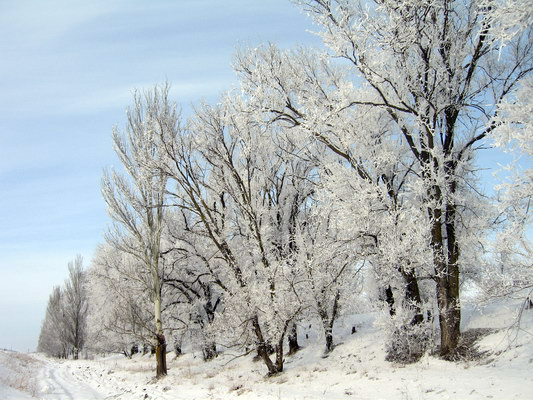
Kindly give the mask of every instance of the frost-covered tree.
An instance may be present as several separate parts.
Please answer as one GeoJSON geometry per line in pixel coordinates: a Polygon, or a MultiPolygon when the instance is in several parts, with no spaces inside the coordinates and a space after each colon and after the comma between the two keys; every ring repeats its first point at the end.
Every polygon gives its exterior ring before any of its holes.
{"type": "Polygon", "coordinates": [[[83,258],[79,254],[74,261],[68,263],[69,277],[65,282],[63,294],[64,308],[64,315],[66,324],[67,338],[74,359],[78,359],[80,351],[84,348],[87,337],[87,322],[88,304],[87,277],[86,272],[83,266],[83,258]]]}
{"type": "Polygon", "coordinates": [[[153,339],[153,304],[150,297],[151,285],[151,277],[144,264],[130,254],[119,250],[108,244],[102,244],[96,250],[91,267],[88,271],[89,291],[91,300],[89,316],[90,335],[90,346],[93,351],[120,353],[130,357],[132,353],[131,349],[141,343],[151,343],[153,339]]]}
{"type": "Polygon", "coordinates": [[[217,107],[203,106],[197,110],[187,127],[176,127],[173,135],[160,134],[158,146],[166,151],[167,156],[160,168],[177,187],[170,192],[173,204],[187,212],[186,231],[204,241],[194,240],[204,249],[194,257],[203,258],[204,269],[212,282],[223,295],[223,318],[224,330],[229,336],[232,331],[241,345],[254,344],[271,374],[282,371],[284,342],[289,328],[302,307],[297,294],[298,276],[294,262],[296,218],[308,195],[304,189],[309,171],[288,161],[290,152],[285,145],[280,145],[283,135],[271,130],[269,125],[254,119],[254,114],[241,99],[228,97],[217,107]],[[269,354],[270,347],[276,351],[276,361],[271,361],[269,354]]]}
{"type": "MultiPolygon", "coordinates": [[[[417,292],[416,268],[424,268],[435,283],[441,343],[440,352],[443,357],[452,356],[460,340],[460,275],[467,253],[478,249],[464,244],[472,242],[469,238],[479,234],[471,216],[476,198],[474,158],[477,151],[497,125],[498,105],[514,93],[518,83],[530,74],[532,67],[531,24],[508,23],[505,17],[514,3],[529,11],[528,2],[470,1],[381,1],[301,0],[296,2],[314,18],[321,28],[321,36],[330,53],[314,55],[306,51],[284,52],[261,48],[241,56],[237,63],[243,82],[243,88],[257,108],[300,133],[313,137],[325,144],[351,168],[355,179],[350,180],[360,193],[367,193],[366,215],[371,222],[377,208],[385,206],[393,219],[388,225],[391,231],[398,230],[393,239],[400,247],[418,252],[413,264],[413,253],[406,253],[401,264],[386,271],[399,270],[415,303],[421,302],[417,292]],[[495,34],[503,30],[508,33],[503,42],[495,34]]],[[[362,222],[351,224],[366,235],[373,234],[362,222]]]]}
{"type": "Polygon", "coordinates": [[[167,214],[167,224],[168,228],[166,239],[169,243],[168,248],[164,256],[169,268],[163,283],[169,292],[170,302],[175,306],[169,318],[179,326],[174,336],[177,346],[186,335],[191,339],[194,345],[200,345],[204,360],[211,360],[217,356],[216,333],[212,326],[216,316],[220,312],[223,296],[223,289],[217,280],[214,268],[216,250],[204,236],[197,234],[193,225],[195,221],[194,217],[183,208],[167,214]]]}
{"type": "Polygon", "coordinates": [[[334,350],[333,331],[335,323],[341,316],[356,310],[357,296],[361,289],[360,281],[358,274],[364,264],[362,254],[358,252],[351,237],[345,234],[344,230],[339,228],[338,221],[328,214],[331,210],[321,210],[319,205],[314,204],[313,208],[307,212],[306,217],[299,228],[297,239],[299,249],[298,262],[302,264],[303,275],[306,283],[302,291],[302,296],[307,307],[309,317],[318,316],[324,333],[326,354],[334,350]]]}
{"type": "Polygon", "coordinates": [[[532,221],[533,193],[533,170],[532,166],[533,150],[533,79],[529,78],[523,82],[515,97],[504,102],[499,107],[500,115],[497,120],[498,124],[492,135],[497,146],[505,150],[513,156],[511,163],[501,173],[506,175],[503,182],[499,186],[499,196],[497,205],[500,213],[498,218],[499,228],[495,244],[494,255],[497,260],[497,267],[492,274],[485,275],[485,288],[490,296],[499,296],[527,290],[527,295],[531,296],[533,288],[533,262],[533,246],[530,229],[532,221]]]}
{"type": "Polygon", "coordinates": [[[54,288],[49,298],[45,318],[41,330],[37,349],[51,356],[66,358],[71,356],[77,360],[80,352],[84,347],[87,339],[87,318],[89,298],[88,299],[86,272],[83,267],[83,259],[79,254],[68,266],[69,276],[62,288],[58,286],[54,288]]]}
{"type": "Polygon", "coordinates": [[[166,345],[161,314],[162,298],[162,283],[161,279],[163,267],[161,260],[161,239],[164,221],[164,202],[167,177],[151,169],[151,163],[162,155],[155,143],[155,139],[159,132],[171,129],[177,116],[164,100],[164,94],[169,88],[164,87],[142,94],[135,94],[133,107],[129,109],[126,130],[124,134],[115,129],[113,133],[114,148],[126,172],[126,176],[114,171],[104,174],[102,185],[102,193],[114,224],[107,236],[107,241],[117,248],[137,258],[144,266],[150,277],[150,298],[154,308],[153,341],[156,349],[157,369],[156,376],[160,377],[167,374],[166,359],[166,345]]]}
{"type": "Polygon", "coordinates": [[[48,355],[60,358],[66,358],[68,355],[68,348],[66,324],[63,308],[64,303],[62,298],[63,294],[60,286],[55,286],[51,294],[50,294],[44,321],[41,328],[37,349],[39,352],[43,352],[48,355]]]}
{"type": "Polygon", "coordinates": [[[328,221],[351,247],[353,261],[357,254],[360,262],[370,259],[384,288],[390,295],[391,307],[395,303],[391,286],[399,288],[395,291],[397,306],[414,308],[413,324],[421,322],[421,298],[415,270],[423,265],[421,258],[426,248],[424,231],[416,224],[416,218],[405,218],[409,213],[413,214],[421,204],[406,192],[412,162],[405,155],[407,149],[398,139],[398,135],[390,131],[390,122],[384,112],[376,108],[356,110],[340,106],[342,98],[351,84],[338,66],[329,64],[322,54],[310,51],[283,52],[272,46],[257,48],[254,52],[239,54],[236,65],[242,76],[243,89],[250,94],[249,102],[257,111],[266,113],[274,123],[289,127],[293,141],[302,136],[320,142],[331,153],[317,155],[321,170],[319,190],[316,197],[320,203],[316,213],[324,213],[317,220],[328,221]],[[412,227],[423,234],[406,235],[405,231],[412,227]],[[407,254],[406,249],[418,249],[417,254],[407,254]],[[275,86],[266,84],[270,78],[276,82],[275,86]],[[297,107],[305,109],[307,114],[297,111],[297,107]]]}

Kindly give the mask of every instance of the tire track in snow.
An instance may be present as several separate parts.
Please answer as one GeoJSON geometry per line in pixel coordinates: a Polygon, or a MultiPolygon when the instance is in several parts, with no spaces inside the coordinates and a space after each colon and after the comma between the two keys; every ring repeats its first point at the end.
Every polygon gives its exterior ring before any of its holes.
{"type": "Polygon", "coordinates": [[[67,363],[52,362],[48,361],[41,371],[39,379],[41,386],[41,398],[47,400],[74,400],[78,399],[91,400],[103,400],[108,397],[94,389],[89,382],[85,382],[83,377],[78,376],[80,369],[71,369],[67,363]]]}

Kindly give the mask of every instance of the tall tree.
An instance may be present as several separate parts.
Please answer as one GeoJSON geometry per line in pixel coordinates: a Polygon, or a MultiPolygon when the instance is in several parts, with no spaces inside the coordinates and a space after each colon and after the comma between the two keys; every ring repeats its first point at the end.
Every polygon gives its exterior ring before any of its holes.
{"type": "Polygon", "coordinates": [[[174,136],[159,135],[160,145],[168,154],[162,169],[177,185],[172,197],[177,206],[190,213],[190,231],[208,240],[214,252],[212,267],[207,264],[212,280],[224,293],[224,313],[228,331],[239,332],[241,345],[243,337],[247,337],[246,343],[255,345],[270,374],[283,370],[284,342],[289,327],[301,308],[295,288],[299,283],[296,277],[294,261],[295,241],[295,219],[301,206],[306,200],[305,184],[308,171],[283,157],[289,153],[277,141],[282,139],[270,127],[255,120],[240,98],[226,98],[218,107],[203,106],[199,108],[187,128],[177,129],[174,136]],[[275,348],[276,360],[270,360],[269,347],[275,348]]]}
{"type": "MultiPolygon", "coordinates": [[[[380,180],[384,187],[393,189],[389,201],[396,199],[395,191],[407,175],[412,213],[403,209],[398,214],[411,219],[411,226],[425,227],[429,241],[431,275],[436,285],[442,356],[451,358],[460,340],[460,283],[462,252],[471,250],[460,244],[465,235],[475,234],[475,226],[464,226],[470,205],[464,202],[475,196],[473,166],[474,155],[497,125],[498,105],[513,93],[518,83],[530,74],[532,69],[532,51],[531,24],[514,24],[505,44],[493,35],[502,29],[503,14],[509,11],[509,2],[487,1],[391,1],[295,0],[323,28],[320,34],[331,52],[314,59],[300,52],[299,68],[295,69],[294,57],[286,53],[274,58],[272,53],[249,59],[241,69],[251,99],[263,98],[263,110],[325,143],[329,148],[348,162],[363,182],[371,183],[380,180]],[[408,175],[373,174],[368,169],[377,160],[370,152],[359,158],[358,147],[367,143],[375,129],[360,119],[362,114],[379,110],[380,118],[386,118],[386,131],[394,136],[397,148],[403,149],[398,159],[408,175]],[[357,141],[346,149],[340,132],[349,125],[357,141]],[[316,75],[316,64],[320,64],[321,74],[316,75]]],[[[412,267],[402,271],[410,287],[417,282],[411,278],[412,267]]],[[[519,1],[528,10],[532,7],[519,1]]]]}
{"type": "Polygon", "coordinates": [[[103,174],[102,193],[108,207],[108,211],[115,224],[107,236],[108,243],[136,257],[143,263],[151,279],[150,294],[154,309],[153,339],[156,350],[157,367],[156,372],[157,378],[167,374],[166,359],[166,344],[161,313],[162,299],[162,286],[161,241],[164,219],[164,202],[167,177],[151,169],[151,163],[162,155],[155,144],[155,138],[159,132],[171,129],[177,118],[176,110],[165,101],[169,86],[163,86],[143,94],[135,93],[133,107],[128,110],[128,122],[124,135],[115,129],[113,133],[114,148],[127,174],[127,178],[115,171],[103,174]]]}
{"type": "Polygon", "coordinates": [[[354,89],[345,70],[327,60],[326,55],[312,51],[282,52],[274,46],[265,46],[248,53],[238,54],[237,69],[241,73],[243,89],[250,94],[251,107],[264,112],[274,123],[289,126],[293,140],[305,143],[299,136],[320,142],[331,154],[316,154],[320,167],[320,184],[316,197],[320,203],[318,209],[324,214],[322,220],[339,227],[342,236],[350,240],[351,250],[360,262],[370,258],[383,286],[391,293],[390,300],[394,303],[391,286],[396,286],[397,306],[413,308],[413,324],[421,322],[421,298],[416,271],[423,265],[427,247],[424,242],[427,235],[416,222],[420,202],[406,191],[413,163],[406,154],[406,147],[396,133],[392,131],[386,113],[377,108],[355,109],[346,106],[353,96],[369,96],[368,91],[354,89]],[[416,254],[407,250],[417,249],[416,254]]]}

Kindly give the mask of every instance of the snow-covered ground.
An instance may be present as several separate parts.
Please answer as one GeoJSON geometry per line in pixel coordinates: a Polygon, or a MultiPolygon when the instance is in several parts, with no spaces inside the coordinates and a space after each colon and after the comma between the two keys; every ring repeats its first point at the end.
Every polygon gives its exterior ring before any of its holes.
{"type": "MultiPolygon", "coordinates": [[[[285,373],[269,378],[264,377],[266,370],[262,363],[253,361],[253,356],[237,357],[227,353],[208,363],[203,362],[200,354],[187,354],[177,358],[169,354],[169,376],[159,381],[153,380],[155,359],[145,356],[138,356],[128,360],[120,355],[92,360],[64,361],[51,360],[41,355],[0,352],[0,399],[12,400],[36,398],[45,399],[322,399],[533,399],[533,310],[525,310],[518,326],[498,330],[482,339],[478,345],[479,350],[489,352],[483,359],[476,361],[447,362],[428,355],[417,363],[404,366],[384,361],[383,335],[378,328],[368,324],[361,324],[356,334],[344,336],[342,343],[327,358],[323,358],[323,347],[309,344],[294,356],[286,358],[285,373]]],[[[509,327],[515,320],[516,305],[506,307],[499,304],[474,313],[465,312],[465,328],[494,328],[509,327]]]]}
{"type": "Polygon", "coordinates": [[[29,399],[39,396],[39,391],[38,383],[36,376],[44,364],[32,355],[25,354],[2,350],[0,350],[0,399],[4,400],[19,399],[29,399]]]}

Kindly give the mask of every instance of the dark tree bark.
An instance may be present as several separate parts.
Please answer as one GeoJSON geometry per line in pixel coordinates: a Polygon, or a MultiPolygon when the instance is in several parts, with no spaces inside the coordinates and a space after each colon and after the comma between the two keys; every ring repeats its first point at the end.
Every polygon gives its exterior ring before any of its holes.
{"type": "Polygon", "coordinates": [[[254,331],[258,341],[257,348],[257,352],[259,356],[264,362],[267,367],[269,377],[283,371],[282,370],[283,364],[280,370],[278,363],[274,364],[270,358],[267,344],[264,338],[257,316],[253,320],[253,325],[254,331]]]}
{"type": "Polygon", "coordinates": [[[202,350],[203,357],[204,361],[209,361],[217,357],[218,353],[217,354],[216,343],[211,342],[205,344],[202,350]]]}
{"type": "Polygon", "coordinates": [[[167,375],[166,354],[166,343],[165,338],[163,334],[160,334],[156,336],[157,344],[155,348],[157,369],[156,370],[156,378],[160,378],[167,375]]]}
{"type": "Polygon", "coordinates": [[[325,350],[326,354],[331,352],[334,348],[333,335],[333,329],[334,325],[339,309],[340,291],[337,291],[332,307],[331,317],[319,301],[318,303],[319,313],[322,323],[324,329],[326,346],[325,350]]]}
{"type": "Polygon", "coordinates": [[[289,350],[288,354],[291,355],[295,354],[300,348],[298,341],[297,334],[297,327],[296,323],[292,322],[291,327],[288,337],[289,350]]]}
{"type": "Polygon", "coordinates": [[[421,309],[422,302],[419,288],[418,281],[415,274],[413,270],[407,272],[404,270],[401,271],[406,282],[406,292],[405,296],[408,304],[415,307],[415,315],[411,321],[411,325],[414,325],[422,323],[424,319],[421,309]]]}
{"type": "Polygon", "coordinates": [[[181,345],[178,343],[176,343],[174,347],[175,352],[176,356],[177,357],[181,356],[183,354],[182,352],[181,345]]]}
{"type": "Polygon", "coordinates": [[[392,290],[391,286],[389,285],[385,290],[385,300],[388,306],[390,316],[393,317],[396,313],[394,296],[392,290]]]}

